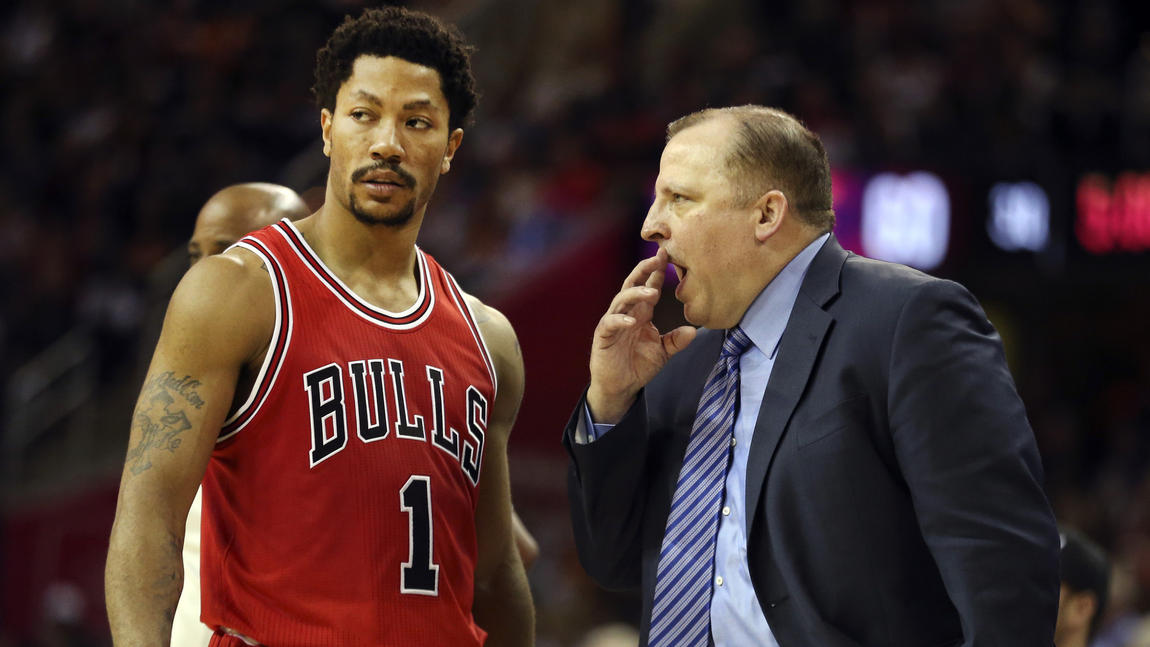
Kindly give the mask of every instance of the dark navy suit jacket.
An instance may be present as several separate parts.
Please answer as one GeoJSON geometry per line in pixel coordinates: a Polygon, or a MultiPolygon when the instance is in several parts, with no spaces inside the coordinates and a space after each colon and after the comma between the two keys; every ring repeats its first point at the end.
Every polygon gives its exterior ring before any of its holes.
{"type": "MultiPolygon", "coordinates": [[[[962,286],[900,266],[846,253],[832,236],[813,259],[784,333],[757,421],[747,471],[748,561],[755,592],[780,647],[991,647],[1051,647],[1058,603],[1058,534],[1042,485],[1042,470],[1035,440],[1006,363],[999,337],[975,300],[962,286]]],[[[642,591],[642,645],[646,646],[659,550],[674,488],[706,376],[718,357],[723,332],[702,330],[696,339],[664,367],[617,426],[592,444],[574,444],[573,431],[585,404],[580,402],[564,434],[570,456],[569,493],[578,552],[585,569],[604,587],[642,591]]]]}

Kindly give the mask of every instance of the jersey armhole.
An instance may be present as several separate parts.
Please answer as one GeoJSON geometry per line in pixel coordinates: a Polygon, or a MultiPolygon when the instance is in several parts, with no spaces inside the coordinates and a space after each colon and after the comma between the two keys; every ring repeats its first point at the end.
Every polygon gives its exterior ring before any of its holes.
{"type": "Polygon", "coordinates": [[[216,442],[220,443],[232,437],[244,428],[258,413],[277,379],[291,339],[292,325],[290,292],[282,268],[273,253],[258,238],[246,237],[234,245],[252,253],[262,260],[268,272],[272,287],[275,305],[275,322],[269,347],[251,390],[240,407],[225,421],[216,442]]]}
{"type": "Polygon", "coordinates": [[[446,269],[439,267],[447,284],[453,300],[463,316],[472,333],[473,338],[477,345],[483,358],[491,379],[493,390],[493,397],[498,397],[498,378],[491,355],[481,329],[476,320],[473,312],[454,277],[446,269]]]}

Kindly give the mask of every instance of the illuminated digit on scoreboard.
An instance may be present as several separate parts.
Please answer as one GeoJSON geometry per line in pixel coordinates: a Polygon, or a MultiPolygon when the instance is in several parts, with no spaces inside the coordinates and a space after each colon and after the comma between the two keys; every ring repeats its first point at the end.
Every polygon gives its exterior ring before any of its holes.
{"type": "Polygon", "coordinates": [[[1126,172],[1119,175],[1112,185],[1105,176],[1095,173],[1088,174],[1079,181],[1076,198],[1077,214],[1075,229],[1079,242],[1084,249],[1092,253],[1099,254],[1115,251],[1142,251],[1150,249],[1150,174],[1126,172]]]}
{"type": "Polygon", "coordinates": [[[950,213],[950,200],[945,185],[939,177],[929,172],[921,171],[904,176],[892,173],[878,173],[866,183],[863,193],[861,209],[862,227],[862,244],[867,255],[882,260],[902,263],[924,270],[934,269],[945,259],[949,243],[950,213]]]}

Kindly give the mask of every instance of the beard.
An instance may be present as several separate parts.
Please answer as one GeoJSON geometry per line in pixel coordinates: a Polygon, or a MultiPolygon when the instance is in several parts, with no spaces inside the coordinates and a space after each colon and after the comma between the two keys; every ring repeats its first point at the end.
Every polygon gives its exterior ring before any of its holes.
{"type": "MultiPolygon", "coordinates": [[[[396,228],[403,226],[410,222],[414,215],[414,196],[395,213],[389,216],[376,216],[369,213],[359,204],[354,194],[349,189],[349,209],[355,218],[360,222],[371,226],[380,225],[396,228]]],[[[372,165],[360,168],[352,173],[351,180],[353,184],[357,182],[371,171],[386,169],[398,175],[405,186],[410,189],[414,190],[416,183],[416,179],[395,161],[381,160],[372,165]]]]}
{"type": "Polygon", "coordinates": [[[361,223],[373,226],[379,225],[396,228],[402,227],[410,222],[414,215],[414,198],[411,199],[395,213],[389,216],[377,216],[366,212],[358,202],[354,194],[349,193],[349,206],[352,214],[361,223]]]}

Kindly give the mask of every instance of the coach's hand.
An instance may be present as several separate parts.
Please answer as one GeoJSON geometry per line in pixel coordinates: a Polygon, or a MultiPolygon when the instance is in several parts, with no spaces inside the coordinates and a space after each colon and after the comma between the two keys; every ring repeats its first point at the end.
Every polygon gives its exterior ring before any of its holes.
{"type": "Polygon", "coordinates": [[[668,260],[667,254],[661,247],[655,255],[640,262],[627,277],[606,313],[600,320],[594,333],[590,362],[591,380],[586,402],[595,423],[616,424],[634,401],[638,393],[663,367],[669,358],[687,346],[695,337],[696,329],[690,326],[682,326],[661,335],[652,322],[654,306],[658,302],[668,260]]]}

